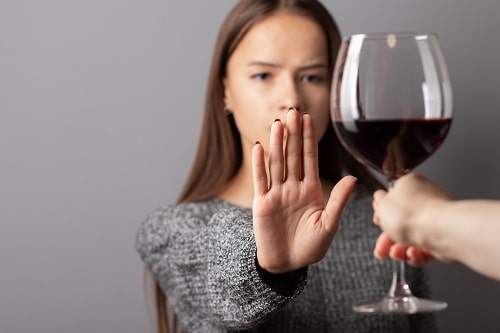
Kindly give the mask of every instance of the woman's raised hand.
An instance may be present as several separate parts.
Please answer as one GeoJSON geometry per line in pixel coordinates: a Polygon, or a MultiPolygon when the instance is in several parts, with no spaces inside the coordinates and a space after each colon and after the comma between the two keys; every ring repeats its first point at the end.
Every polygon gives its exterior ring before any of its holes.
{"type": "Polygon", "coordinates": [[[252,161],[254,189],[253,210],[253,222],[257,248],[257,259],[261,267],[272,273],[282,273],[298,269],[319,261],[323,258],[337,231],[340,215],[357,180],[351,176],[346,176],[337,183],[331,192],[328,202],[324,206],[323,193],[318,168],[318,148],[311,116],[307,114],[300,115],[294,108],[287,112],[286,126],[280,120],[275,121],[271,128],[268,167],[267,171],[264,156],[264,150],[261,144],[256,143],[253,149],[252,161]]]}

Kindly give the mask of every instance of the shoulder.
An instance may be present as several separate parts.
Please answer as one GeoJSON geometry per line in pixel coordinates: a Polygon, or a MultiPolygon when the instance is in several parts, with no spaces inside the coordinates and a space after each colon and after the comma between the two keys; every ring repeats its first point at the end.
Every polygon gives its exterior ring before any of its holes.
{"type": "Polygon", "coordinates": [[[165,205],[151,212],[139,226],[138,235],[143,234],[163,234],[169,231],[187,229],[195,229],[199,227],[206,226],[214,216],[219,216],[223,218],[227,216],[240,215],[245,215],[248,210],[240,207],[235,206],[225,201],[215,198],[211,198],[206,200],[191,202],[185,202],[165,205]]]}
{"type": "Polygon", "coordinates": [[[219,210],[227,208],[229,204],[221,200],[215,199],[207,199],[207,200],[192,202],[184,202],[173,204],[167,204],[151,212],[142,224],[142,226],[155,226],[159,227],[166,224],[176,224],[177,221],[182,221],[197,220],[206,222],[219,210]]]}
{"type": "Polygon", "coordinates": [[[151,212],[140,224],[136,234],[135,244],[136,250],[140,253],[143,258],[162,251],[173,244],[182,243],[188,240],[192,241],[193,237],[206,236],[207,232],[222,234],[227,226],[238,225],[242,223],[233,223],[239,220],[244,221],[252,220],[247,215],[252,213],[245,209],[233,205],[225,201],[217,199],[208,199],[202,201],[171,204],[165,205],[151,212]]]}
{"type": "Polygon", "coordinates": [[[136,249],[142,256],[146,256],[168,245],[175,234],[188,232],[192,230],[198,229],[206,224],[221,203],[216,200],[205,200],[205,201],[171,204],[167,204],[151,212],[139,225],[136,235],[136,249]]]}

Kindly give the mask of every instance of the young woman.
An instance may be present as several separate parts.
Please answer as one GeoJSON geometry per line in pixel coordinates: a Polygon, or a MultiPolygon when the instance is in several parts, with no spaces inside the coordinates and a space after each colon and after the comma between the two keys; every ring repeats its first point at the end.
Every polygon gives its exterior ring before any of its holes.
{"type": "MultiPolygon", "coordinates": [[[[317,0],[241,0],[231,11],[222,25],[216,46],[209,78],[203,126],[194,167],[177,204],[167,205],[153,212],[138,230],[136,248],[157,283],[158,328],[161,333],[167,330],[165,307],[174,310],[184,332],[226,332],[244,330],[258,332],[430,332],[436,330],[433,315],[404,316],[375,316],[354,314],[351,309],[352,303],[384,295],[392,277],[390,263],[374,259],[371,251],[379,230],[371,222],[371,194],[377,183],[365,169],[350,157],[335,138],[329,119],[329,98],[332,69],[340,42],[340,34],[330,14],[317,0]]],[[[413,291],[418,295],[426,295],[428,290],[423,271],[413,268],[409,273],[413,291]]]]}

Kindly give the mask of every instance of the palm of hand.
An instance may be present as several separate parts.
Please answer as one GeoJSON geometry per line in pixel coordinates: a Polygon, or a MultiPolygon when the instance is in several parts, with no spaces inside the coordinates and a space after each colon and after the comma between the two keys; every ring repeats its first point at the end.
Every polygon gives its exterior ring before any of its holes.
{"type": "Polygon", "coordinates": [[[284,126],[278,120],[272,125],[269,154],[269,175],[266,171],[262,146],[256,143],[253,153],[253,175],[255,192],[253,204],[253,219],[257,250],[257,258],[261,267],[271,272],[278,273],[295,270],[321,260],[324,256],[336,232],[340,214],[354,185],[355,177],[347,177],[336,185],[325,208],[324,206],[321,182],[319,178],[317,161],[318,157],[317,144],[311,119],[307,114],[301,119],[297,111],[292,110],[287,113],[287,139],[285,151],[283,151],[284,126]]]}

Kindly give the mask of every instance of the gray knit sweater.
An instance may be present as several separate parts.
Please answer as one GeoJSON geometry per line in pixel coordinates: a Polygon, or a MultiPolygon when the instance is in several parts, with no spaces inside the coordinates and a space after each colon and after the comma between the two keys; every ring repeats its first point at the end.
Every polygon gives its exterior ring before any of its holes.
{"type": "MultiPolygon", "coordinates": [[[[371,196],[367,193],[357,195],[351,199],[342,214],[340,226],[331,246],[324,259],[318,263],[291,273],[276,275],[267,273],[256,265],[256,247],[253,232],[251,210],[239,207],[218,199],[212,199],[200,202],[168,205],[155,211],[141,224],[136,237],[136,248],[145,264],[153,274],[166,294],[182,324],[184,332],[295,332],[347,332],[351,333],[370,332],[437,332],[434,316],[430,314],[410,315],[374,315],[354,313],[351,308],[353,303],[377,298],[387,293],[392,277],[390,260],[378,260],[373,257],[374,242],[380,231],[372,222],[371,196]]],[[[422,269],[406,269],[410,284],[414,293],[419,296],[429,296],[426,275],[422,269]]]]}

